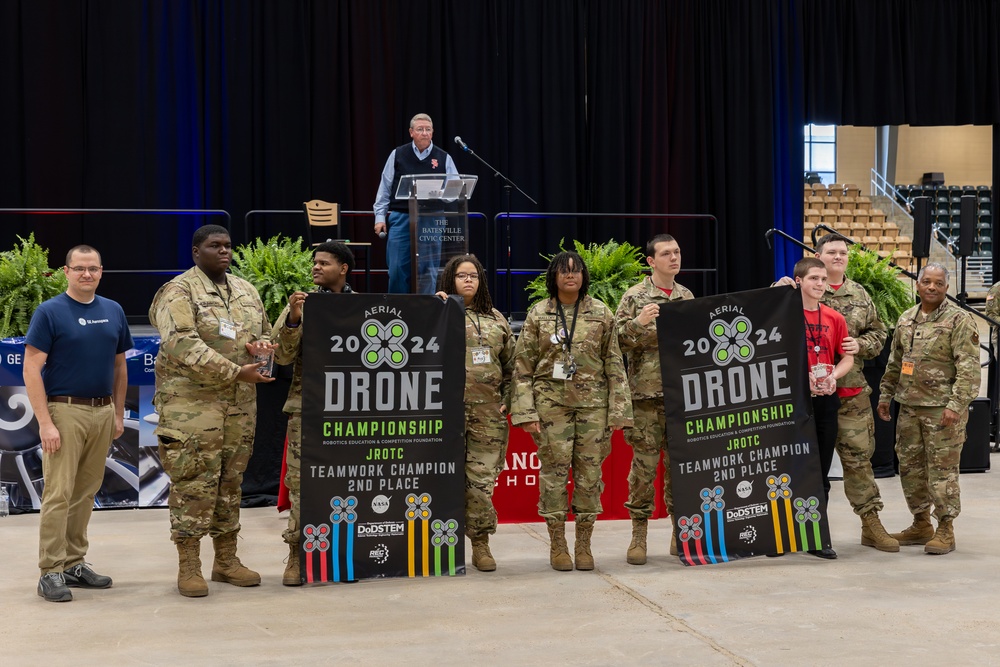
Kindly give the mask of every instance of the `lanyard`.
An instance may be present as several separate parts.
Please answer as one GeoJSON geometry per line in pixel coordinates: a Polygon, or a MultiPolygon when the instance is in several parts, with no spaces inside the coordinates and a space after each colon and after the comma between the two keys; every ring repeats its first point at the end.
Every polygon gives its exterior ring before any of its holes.
{"type": "Polygon", "coordinates": [[[468,310],[466,310],[466,316],[472,324],[479,340],[479,346],[482,347],[484,346],[482,334],[481,323],[478,311],[476,314],[476,321],[473,321],[471,316],[468,310]]]}
{"type": "Polygon", "coordinates": [[[822,305],[817,310],[816,334],[812,334],[812,327],[807,316],[805,318],[807,338],[814,346],[813,350],[817,356],[817,364],[819,361],[818,357],[821,350],[822,332],[822,305]]]}
{"type": "MultiPolygon", "coordinates": [[[[566,336],[563,340],[563,347],[568,356],[571,351],[571,347],[577,321],[577,317],[579,305],[579,300],[575,303],[574,307],[572,327],[568,326],[565,313],[562,304],[557,299],[557,311],[562,323],[562,329],[566,332],[566,336]]],[[[556,334],[558,337],[558,330],[556,334]]]]}

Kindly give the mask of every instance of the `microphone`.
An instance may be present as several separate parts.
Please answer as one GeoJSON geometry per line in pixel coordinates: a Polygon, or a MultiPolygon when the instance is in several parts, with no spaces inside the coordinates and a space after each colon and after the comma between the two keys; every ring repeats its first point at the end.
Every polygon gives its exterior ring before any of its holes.
{"type": "Polygon", "coordinates": [[[455,136],[454,140],[457,145],[461,147],[463,151],[469,152],[470,150],[467,144],[462,140],[460,136],[455,136]]]}
{"type": "Polygon", "coordinates": [[[381,239],[385,239],[387,235],[385,231],[381,231],[379,232],[378,233],[378,237],[381,239]]]}
{"type": "Polygon", "coordinates": [[[767,243],[768,249],[773,249],[772,242],[772,238],[774,234],[774,228],[767,230],[764,235],[767,243]]]}

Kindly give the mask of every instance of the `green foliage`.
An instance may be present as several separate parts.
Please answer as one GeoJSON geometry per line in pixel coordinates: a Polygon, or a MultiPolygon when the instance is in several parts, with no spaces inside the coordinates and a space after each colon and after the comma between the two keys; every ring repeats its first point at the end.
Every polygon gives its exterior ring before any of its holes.
{"type": "Polygon", "coordinates": [[[0,338],[25,335],[32,315],[41,303],[65,291],[67,286],[67,279],[63,271],[49,267],[47,250],[36,244],[32,232],[26,240],[18,235],[21,246],[0,254],[0,338]]]}
{"type": "Polygon", "coordinates": [[[899,279],[900,270],[890,265],[890,258],[879,259],[875,253],[862,251],[857,245],[852,245],[849,252],[848,263],[845,273],[847,277],[863,286],[872,298],[880,320],[890,329],[894,328],[901,314],[915,304],[912,289],[899,279]]]}
{"type": "MultiPolygon", "coordinates": [[[[586,247],[580,241],[574,241],[574,250],[580,255],[588,269],[590,280],[588,294],[606,304],[612,311],[616,310],[624,292],[641,280],[647,267],[642,249],[625,242],[621,244],[613,240],[603,244],[593,243],[586,247]]],[[[545,282],[545,273],[541,273],[526,286],[531,305],[549,297],[545,282]]],[[[548,256],[540,255],[549,263],[555,254],[548,256]]],[[[559,244],[560,251],[565,250],[563,238],[559,244]]]]}
{"type": "Polygon", "coordinates": [[[277,319],[287,302],[290,295],[295,291],[310,291],[313,287],[311,273],[313,261],[311,250],[303,250],[301,237],[294,240],[278,235],[265,242],[258,238],[253,244],[242,245],[233,249],[232,273],[252,283],[258,291],[264,304],[268,319],[273,324],[277,319]]]}

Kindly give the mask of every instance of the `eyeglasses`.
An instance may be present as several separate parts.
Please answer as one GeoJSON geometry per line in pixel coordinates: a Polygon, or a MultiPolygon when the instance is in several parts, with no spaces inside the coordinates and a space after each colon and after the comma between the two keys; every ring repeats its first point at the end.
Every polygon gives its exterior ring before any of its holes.
{"type": "Polygon", "coordinates": [[[561,276],[569,276],[582,275],[582,270],[569,270],[567,271],[560,271],[557,273],[561,276]]]}
{"type": "Polygon", "coordinates": [[[433,128],[431,127],[421,127],[417,128],[413,128],[413,132],[418,133],[429,134],[433,132],[433,128]]]}
{"type": "Polygon", "coordinates": [[[92,266],[86,267],[79,266],[75,267],[68,267],[73,273],[77,274],[81,274],[86,273],[96,275],[100,273],[103,267],[99,266],[92,266]]]}
{"type": "Polygon", "coordinates": [[[461,281],[478,281],[479,277],[478,273],[456,273],[455,276],[456,280],[461,281]]]}

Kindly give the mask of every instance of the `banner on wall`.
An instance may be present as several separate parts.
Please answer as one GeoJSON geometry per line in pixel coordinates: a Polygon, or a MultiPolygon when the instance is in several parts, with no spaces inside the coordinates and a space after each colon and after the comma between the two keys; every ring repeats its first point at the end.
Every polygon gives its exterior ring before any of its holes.
{"type": "MultiPolygon", "coordinates": [[[[166,505],[169,483],[159,460],[154,432],[156,416],[152,406],[152,398],[155,388],[154,362],[160,339],[158,334],[150,335],[133,329],[132,334],[135,347],[125,352],[128,384],[125,400],[124,433],[111,443],[105,466],[105,476],[101,487],[95,496],[95,508],[148,507],[166,505]]],[[[31,511],[40,509],[44,483],[42,473],[41,450],[38,424],[23,384],[24,337],[0,339],[0,482],[7,490],[13,510],[31,511]]]]}
{"type": "Polygon", "coordinates": [[[306,583],[338,582],[373,578],[451,576],[465,574],[464,541],[465,448],[464,436],[465,335],[462,306],[454,300],[412,295],[338,295],[317,293],[308,296],[303,337],[303,383],[300,549],[302,579],[306,583]]]}
{"type": "Polygon", "coordinates": [[[657,326],[671,464],[675,520],[680,560],[689,565],[713,564],[763,554],[812,550],[831,546],[807,376],[803,311],[800,294],[792,287],[777,287],[676,302],[661,310],[657,326]]]}

